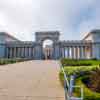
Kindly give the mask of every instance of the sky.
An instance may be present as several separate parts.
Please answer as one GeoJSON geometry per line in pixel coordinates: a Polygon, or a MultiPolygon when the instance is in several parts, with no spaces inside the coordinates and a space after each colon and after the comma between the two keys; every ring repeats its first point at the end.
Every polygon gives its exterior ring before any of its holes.
{"type": "Polygon", "coordinates": [[[94,29],[100,29],[100,0],[0,0],[0,31],[5,31],[21,40],[30,41],[34,40],[35,36],[34,32],[35,33],[37,31],[60,31],[61,35],[61,40],[79,40],[83,38],[88,32],[94,29]]]}

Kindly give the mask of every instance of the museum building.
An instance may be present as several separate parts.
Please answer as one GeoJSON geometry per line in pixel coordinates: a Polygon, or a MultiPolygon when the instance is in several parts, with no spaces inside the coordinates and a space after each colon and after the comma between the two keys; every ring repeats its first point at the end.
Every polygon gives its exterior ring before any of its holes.
{"type": "Polygon", "coordinates": [[[58,31],[52,31],[36,32],[35,35],[35,41],[21,41],[12,36],[5,32],[0,32],[0,58],[24,58],[37,60],[48,59],[58,59],[62,58],[77,59],[92,59],[97,58],[95,59],[100,59],[100,30],[98,29],[94,30],[93,30],[86,35],[83,39],[79,40],[69,40],[61,41],[60,38],[60,32],[58,31]],[[43,44],[43,43],[47,38],[53,42],[52,46],[47,45],[44,49],[43,44]]]}

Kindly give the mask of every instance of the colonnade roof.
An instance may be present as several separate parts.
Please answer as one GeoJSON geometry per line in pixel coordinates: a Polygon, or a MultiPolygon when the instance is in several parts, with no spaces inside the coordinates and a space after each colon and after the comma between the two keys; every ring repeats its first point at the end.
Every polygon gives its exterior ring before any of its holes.
{"type": "Polygon", "coordinates": [[[21,41],[18,39],[6,32],[0,32],[0,35],[3,35],[8,37],[16,41],[21,41]]]}
{"type": "Polygon", "coordinates": [[[91,43],[93,41],[89,40],[84,40],[86,41],[82,40],[68,40],[66,41],[60,41],[63,43],[91,43]]]}
{"type": "Polygon", "coordinates": [[[91,46],[92,44],[93,43],[89,40],[90,41],[86,41],[78,40],[80,41],[76,40],[71,40],[73,41],[63,41],[61,42],[61,46],[66,46],[64,47],[69,46],[69,47],[74,46],[74,47],[77,46],[91,46]]]}
{"type": "Polygon", "coordinates": [[[6,45],[8,47],[33,47],[37,45],[41,45],[40,44],[36,42],[27,41],[21,42],[16,42],[18,41],[14,42],[7,42],[6,45]]]}
{"type": "Polygon", "coordinates": [[[100,35],[100,29],[95,29],[86,34],[86,36],[82,39],[85,40],[92,34],[98,34],[99,33],[100,35]]]}

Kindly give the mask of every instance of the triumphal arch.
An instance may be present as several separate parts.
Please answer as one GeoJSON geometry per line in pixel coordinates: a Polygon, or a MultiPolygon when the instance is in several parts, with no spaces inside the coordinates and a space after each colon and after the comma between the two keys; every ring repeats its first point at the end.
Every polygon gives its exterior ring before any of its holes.
{"type": "Polygon", "coordinates": [[[51,32],[36,32],[35,34],[35,38],[36,42],[41,44],[42,46],[41,45],[42,50],[41,48],[42,54],[42,58],[47,59],[52,59],[57,58],[57,55],[55,55],[55,49],[56,51],[57,52],[56,48],[57,50],[56,46],[58,42],[59,43],[60,42],[59,38],[60,34],[58,31],[53,31],[51,32]],[[52,47],[51,47],[47,45],[46,48],[43,48],[43,41],[47,40],[46,39],[52,40],[53,42],[53,43],[52,47]]]}
{"type": "Polygon", "coordinates": [[[59,41],[59,39],[60,33],[57,31],[53,32],[36,32],[35,35],[36,40],[35,38],[36,42],[38,42],[42,43],[45,39],[49,39],[53,41],[54,43],[59,41]]]}
{"type": "Polygon", "coordinates": [[[60,32],[58,31],[36,32],[35,35],[35,41],[21,41],[11,36],[4,32],[3,31],[0,35],[0,39],[3,39],[1,40],[0,41],[0,58],[23,58],[39,60],[42,59],[58,59],[62,58],[79,59],[89,59],[93,58],[100,59],[100,31],[99,29],[97,30],[93,30],[88,33],[83,39],[79,40],[71,40],[61,41],[60,38],[60,32]],[[47,40],[45,39],[49,39],[53,41],[53,42],[52,46],[48,46],[47,44],[46,48],[43,48],[43,41],[47,40]]]}

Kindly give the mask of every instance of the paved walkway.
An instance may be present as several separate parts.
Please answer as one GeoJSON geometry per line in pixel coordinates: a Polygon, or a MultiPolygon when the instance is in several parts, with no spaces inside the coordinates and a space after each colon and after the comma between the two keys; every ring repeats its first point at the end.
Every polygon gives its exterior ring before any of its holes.
{"type": "Polygon", "coordinates": [[[29,61],[27,62],[19,63],[10,65],[2,66],[0,66],[0,100],[64,100],[64,90],[60,83],[59,78],[59,74],[58,76],[59,70],[59,65],[57,61],[29,61]]]}

